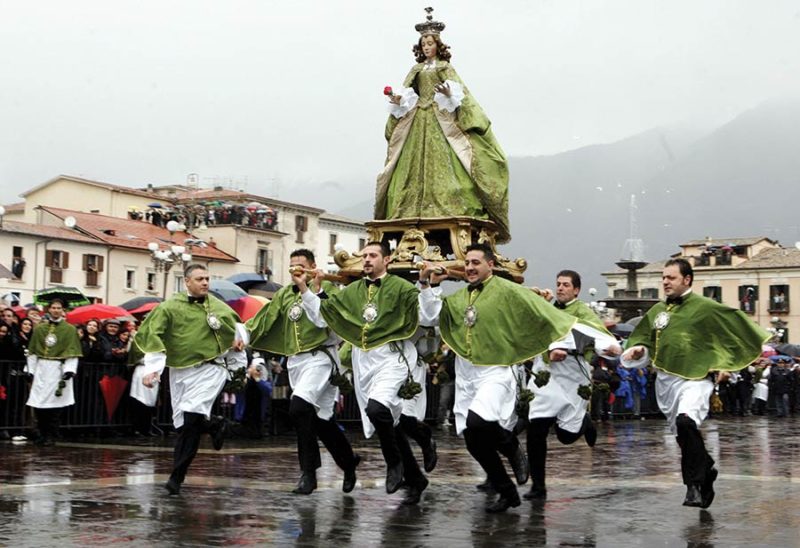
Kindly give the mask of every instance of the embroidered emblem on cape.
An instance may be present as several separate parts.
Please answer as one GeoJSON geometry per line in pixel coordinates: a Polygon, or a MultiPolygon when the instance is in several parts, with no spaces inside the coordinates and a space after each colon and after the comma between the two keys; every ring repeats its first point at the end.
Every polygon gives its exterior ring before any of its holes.
{"type": "Polygon", "coordinates": [[[303,314],[303,308],[301,304],[295,302],[290,308],[288,312],[288,318],[293,322],[297,322],[302,318],[303,314]]]}
{"type": "Polygon", "coordinates": [[[364,306],[362,313],[362,317],[365,322],[370,323],[374,322],[378,316],[378,311],[377,306],[373,303],[369,303],[364,306]]]}
{"type": "Polygon", "coordinates": [[[58,340],[56,335],[54,333],[50,333],[45,337],[44,344],[49,348],[50,348],[56,345],[58,340]]]}
{"type": "Polygon", "coordinates": [[[472,304],[466,307],[464,314],[464,324],[468,327],[474,326],[477,320],[477,310],[472,304]]]}
{"type": "Polygon", "coordinates": [[[658,330],[662,330],[668,326],[670,319],[670,315],[667,311],[663,311],[656,315],[653,323],[653,327],[658,330]]]}
{"type": "Polygon", "coordinates": [[[220,329],[222,325],[219,319],[212,313],[210,313],[207,317],[207,322],[209,326],[212,330],[216,331],[220,329]]]}

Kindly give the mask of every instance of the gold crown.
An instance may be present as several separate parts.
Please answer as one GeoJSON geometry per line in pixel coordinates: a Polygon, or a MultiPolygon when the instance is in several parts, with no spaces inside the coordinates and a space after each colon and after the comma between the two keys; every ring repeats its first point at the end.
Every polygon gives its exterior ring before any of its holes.
{"type": "Polygon", "coordinates": [[[433,8],[428,6],[425,10],[427,12],[426,21],[416,24],[415,28],[422,36],[431,35],[439,35],[445,28],[445,24],[438,21],[434,21],[432,16],[433,8]]]}

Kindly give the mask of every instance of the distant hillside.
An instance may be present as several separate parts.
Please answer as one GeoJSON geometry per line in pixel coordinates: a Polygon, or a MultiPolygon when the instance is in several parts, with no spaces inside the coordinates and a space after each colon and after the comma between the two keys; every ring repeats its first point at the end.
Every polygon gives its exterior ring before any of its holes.
{"type": "MultiPolygon", "coordinates": [[[[631,193],[636,195],[638,232],[645,244],[645,260],[657,260],[677,251],[681,242],[707,236],[718,237],[770,236],[788,244],[800,239],[800,221],[795,213],[800,185],[800,101],[771,101],[744,113],[727,124],[706,134],[678,129],[654,129],[615,143],[590,146],[550,156],[510,157],[510,213],[512,241],[501,250],[507,257],[525,257],[530,264],[525,283],[551,285],[558,269],[573,268],[584,274],[584,288],[597,287],[602,295],[606,291],[600,272],[614,268],[629,233],[629,205],[631,193]]],[[[372,215],[374,186],[366,183],[358,186],[366,198],[336,213],[367,220],[372,215]]]]}

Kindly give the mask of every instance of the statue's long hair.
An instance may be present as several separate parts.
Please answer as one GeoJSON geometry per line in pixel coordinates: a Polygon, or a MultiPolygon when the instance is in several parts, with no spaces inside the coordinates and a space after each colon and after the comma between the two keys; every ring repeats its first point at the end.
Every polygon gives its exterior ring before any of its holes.
{"type": "MultiPolygon", "coordinates": [[[[449,46],[443,43],[438,35],[433,35],[437,48],[437,58],[443,61],[449,62],[451,58],[451,54],[449,50],[449,46]]],[[[418,43],[413,46],[413,52],[418,63],[422,63],[426,61],[426,57],[423,52],[421,42],[423,37],[420,37],[418,43]]]]}

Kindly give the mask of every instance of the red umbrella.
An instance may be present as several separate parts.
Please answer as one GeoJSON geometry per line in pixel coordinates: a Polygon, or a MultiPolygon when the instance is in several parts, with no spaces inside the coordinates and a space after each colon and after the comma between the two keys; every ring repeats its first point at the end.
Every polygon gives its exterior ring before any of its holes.
{"type": "Polygon", "coordinates": [[[97,319],[101,320],[115,318],[132,319],[130,312],[120,307],[97,303],[78,307],[67,313],[67,321],[72,324],[79,324],[84,323],[92,319],[97,319]]]}
{"type": "Polygon", "coordinates": [[[143,315],[151,311],[161,303],[158,302],[151,302],[129,311],[127,313],[134,316],[143,315]]]}
{"type": "Polygon", "coordinates": [[[257,314],[259,310],[263,307],[264,303],[255,297],[249,295],[232,301],[228,301],[227,303],[240,317],[244,322],[257,314]]]}
{"type": "Polygon", "coordinates": [[[119,376],[108,377],[108,375],[104,375],[99,382],[100,388],[104,398],[108,419],[110,421],[119,404],[121,398],[129,382],[119,376]]]}

